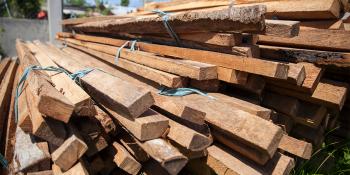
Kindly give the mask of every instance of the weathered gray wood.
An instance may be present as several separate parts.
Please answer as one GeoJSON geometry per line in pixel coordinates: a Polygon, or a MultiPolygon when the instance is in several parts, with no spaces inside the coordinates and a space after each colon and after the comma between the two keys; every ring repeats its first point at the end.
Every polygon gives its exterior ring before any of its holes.
{"type": "MultiPolygon", "coordinates": [[[[168,22],[176,32],[180,33],[189,32],[187,31],[196,32],[219,31],[234,31],[239,33],[244,32],[256,32],[264,30],[264,21],[263,15],[266,10],[265,6],[256,5],[258,6],[238,7],[228,7],[223,9],[213,10],[194,11],[175,13],[169,15],[168,22]],[[210,22],[213,25],[206,25],[210,22]]],[[[74,26],[73,28],[78,31],[91,32],[117,33],[121,32],[136,33],[167,33],[167,31],[164,27],[163,22],[163,18],[156,15],[152,15],[148,16],[145,16],[130,18],[115,20],[108,20],[100,22],[90,22],[74,26]]]]}

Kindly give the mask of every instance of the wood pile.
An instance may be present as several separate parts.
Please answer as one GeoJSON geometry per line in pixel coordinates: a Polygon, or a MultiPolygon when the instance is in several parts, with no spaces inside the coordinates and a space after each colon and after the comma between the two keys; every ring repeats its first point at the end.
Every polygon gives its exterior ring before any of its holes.
{"type": "Polygon", "coordinates": [[[1,152],[10,164],[6,172],[14,174],[52,174],[56,175],[87,174],[226,174],[275,174],[289,174],[298,163],[310,159],[313,152],[321,147],[327,130],[341,139],[350,138],[349,120],[346,115],[350,108],[349,94],[350,56],[349,32],[343,27],[323,28],[331,21],[340,22],[342,27],[348,21],[344,19],[349,3],[341,0],[321,0],[317,1],[299,0],[235,0],[236,5],[226,1],[198,1],[176,0],[166,3],[152,3],[135,13],[125,16],[100,17],[64,20],[62,24],[67,32],[57,33],[57,40],[62,42],[63,47],[38,41],[16,41],[19,64],[6,58],[0,64],[0,95],[2,116],[1,123],[2,133],[1,152]],[[21,94],[16,98],[16,86],[23,81],[23,74],[27,75],[21,94]],[[159,15],[149,12],[155,8],[172,13],[159,15]],[[34,65],[52,70],[32,70],[29,74],[27,68],[34,65]]]}

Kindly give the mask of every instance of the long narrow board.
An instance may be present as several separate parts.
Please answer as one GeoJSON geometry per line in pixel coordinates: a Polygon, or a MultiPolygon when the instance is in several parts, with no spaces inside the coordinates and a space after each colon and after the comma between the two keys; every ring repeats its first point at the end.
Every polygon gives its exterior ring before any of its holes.
{"type": "MultiPolygon", "coordinates": [[[[80,79],[85,86],[89,94],[99,102],[106,105],[109,108],[125,114],[126,117],[136,118],[146,111],[149,107],[153,105],[154,100],[149,91],[143,88],[134,86],[134,85],[128,82],[124,81],[119,78],[99,70],[92,70],[92,71],[80,79]]],[[[35,43],[40,47],[47,50],[51,51],[49,56],[55,63],[72,73],[86,69],[83,65],[73,60],[63,52],[57,49],[49,48],[51,47],[39,43],[35,43]]]]}
{"type": "MultiPolygon", "coordinates": [[[[35,101],[32,102],[38,109],[41,113],[58,120],[68,123],[69,120],[74,110],[74,106],[65,96],[52,86],[52,85],[49,81],[50,79],[45,72],[37,71],[32,71],[29,75],[26,81],[30,90],[30,92],[33,96],[35,101]]],[[[30,52],[23,42],[17,39],[16,43],[16,47],[19,58],[21,65],[24,69],[34,65],[40,65],[36,60],[34,56],[30,52]]]]}
{"type": "MultiPolygon", "coordinates": [[[[240,7],[227,7],[223,9],[199,11],[194,11],[175,13],[168,15],[168,23],[172,26],[173,30],[179,33],[185,33],[189,31],[194,32],[221,31],[234,31],[238,33],[247,32],[258,32],[264,30],[264,17],[265,7],[261,5],[254,5],[256,6],[240,7]],[[209,21],[213,25],[202,25],[208,23],[209,21]]],[[[151,15],[149,16],[145,16],[130,18],[115,20],[110,20],[86,23],[74,26],[73,27],[76,31],[107,33],[118,33],[122,32],[135,33],[167,33],[163,23],[163,18],[156,15],[151,15]]]]}
{"type": "MultiPolygon", "coordinates": [[[[254,58],[249,58],[238,56],[220,53],[193,49],[168,46],[139,42],[138,46],[142,51],[149,52],[157,54],[170,56],[185,59],[211,64],[232,69],[265,76],[275,78],[283,79],[287,79],[288,70],[289,66],[287,65],[275,62],[267,61],[254,58]]],[[[79,39],[102,43],[107,43],[114,45],[119,46],[123,45],[126,41],[122,40],[99,37],[85,36],[79,35],[79,39]]],[[[96,46],[99,44],[96,44],[67,38],[65,39],[61,38],[62,41],[73,42],[78,45],[86,45],[88,44],[96,46]]],[[[104,50],[107,45],[100,45],[100,50],[114,55],[117,48],[113,47],[108,51],[104,50]]],[[[75,35],[74,38],[78,39],[78,35],[75,35]]]]}
{"type": "MultiPolygon", "coordinates": [[[[47,72],[55,86],[56,89],[63,93],[64,96],[71,101],[74,105],[74,112],[79,115],[84,116],[92,116],[96,115],[96,111],[93,105],[93,104],[92,100],[88,94],[64,73],[51,72],[47,72]]],[[[31,50],[35,57],[42,67],[47,67],[51,66],[54,67],[58,67],[45,53],[45,52],[38,47],[32,43],[26,43],[27,47],[31,50]]]]}
{"type": "Polygon", "coordinates": [[[301,30],[298,36],[291,38],[287,38],[277,37],[271,36],[259,35],[259,39],[258,44],[278,46],[287,47],[307,49],[320,50],[325,51],[346,52],[350,52],[350,41],[346,39],[350,37],[350,31],[333,30],[319,29],[315,29],[313,30],[301,30]]]}

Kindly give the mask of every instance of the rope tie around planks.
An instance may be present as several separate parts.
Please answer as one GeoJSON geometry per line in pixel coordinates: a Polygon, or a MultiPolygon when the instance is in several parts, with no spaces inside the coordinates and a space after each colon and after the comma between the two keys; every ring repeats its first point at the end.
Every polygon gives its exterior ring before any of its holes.
{"type": "Polygon", "coordinates": [[[176,89],[169,88],[162,86],[164,87],[161,87],[158,93],[160,95],[169,96],[173,96],[180,97],[192,94],[198,94],[209,98],[214,100],[215,98],[215,97],[208,95],[208,94],[197,89],[191,88],[174,88],[176,89]]]}
{"type": "Polygon", "coordinates": [[[122,46],[117,49],[117,51],[114,62],[115,62],[116,65],[118,65],[118,63],[122,49],[124,48],[131,42],[131,45],[129,50],[131,51],[135,51],[136,50],[136,46],[137,40],[133,40],[133,41],[126,41],[122,46]]]}
{"type": "Polygon", "coordinates": [[[3,168],[9,169],[8,168],[8,162],[2,154],[0,152],[0,162],[3,168]]]}
{"type": "Polygon", "coordinates": [[[43,67],[35,65],[33,65],[26,68],[23,73],[16,88],[15,101],[14,112],[15,110],[15,118],[16,124],[18,121],[19,110],[18,107],[18,100],[20,95],[22,94],[25,83],[31,71],[35,70],[50,71],[61,73],[65,73],[68,76],[79,85],[81,86],[81,84],[80,79],[95,69],[91,68],[87,68],[83,70],[81,70],[71,74],[69,72],[62,68],[51,66],[47,67],[43,67]]]}
{"type": "Polygon", "coordinates": [[[167,13],[158,9],[154,10],[152,10],[152,12],[157,13],[161,18],[162,16],[162,21],[168,33],[176,42],[179,47],[181,44],[179,37],[177,35],[170,25],[168,21],[169,17],[169,13],[167,13]]]}

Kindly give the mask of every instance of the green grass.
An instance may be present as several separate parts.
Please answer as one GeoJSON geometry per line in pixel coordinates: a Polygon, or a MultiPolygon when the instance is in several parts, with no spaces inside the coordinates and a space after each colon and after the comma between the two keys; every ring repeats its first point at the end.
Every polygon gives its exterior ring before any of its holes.
{"type": "Polygon", "coordinates": [[[292,174],[295,175],[314,175],[318,174],[323,175],[350,175],[350,140],[344,140],[336,139],[331,135],[327,133],[326,139],[322,146],[322,148],[314,152],[310,160],[305,161],[297,160],[297,165],[292,174]]]}

